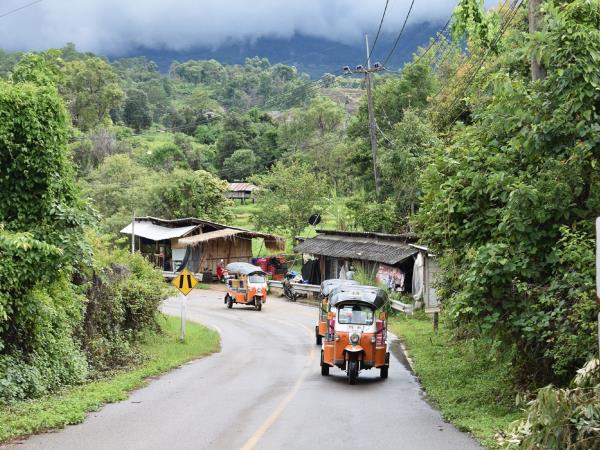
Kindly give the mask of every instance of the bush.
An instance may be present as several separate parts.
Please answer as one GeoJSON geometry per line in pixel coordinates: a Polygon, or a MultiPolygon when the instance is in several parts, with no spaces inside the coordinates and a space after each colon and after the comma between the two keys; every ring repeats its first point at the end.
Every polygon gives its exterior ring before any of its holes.
{"type": "Polygon", "coordinates": [[[112,250],[99,238],[90,234],[89,238],[93,244],[96,260],[87,289],[87,302],[83,321],[79,334],[82,346],[86,353],[92,371],[96,374],[139,363],[143,356],[139,354],[136,345],[143,331],[158,331],[157,314],[158,305],[170,292],[168,285],[164,282],[162,274],[152,266],[139,254],[133,254],[121,249],[112,250]]]}
{"type": "Polygon", "coordinates": [[[579,371],[570,388],[564,389],[558,389],[552,386],[547,386],[539,390],[536,398],[527,404],[526,418],[513,423],[508,433],[499,437],[500,443],[511,449],[536,449],[559,450],[565,449],[580,450],[596,449],[600,448],[600,364],[597,358],[590,361],[579,371]]]}
{"type": "Polygon", "coordinates": [[[84,298],[70,282],[70,272],[60,265],[61,253],[58,248],[34,239],[28,234],[11,233],[0,230],[0,387],[0,403],[38,396],[64,386],[81,382],[87,376],[87,363],[72,338],[73,328],[80,322],[84,298]]]}

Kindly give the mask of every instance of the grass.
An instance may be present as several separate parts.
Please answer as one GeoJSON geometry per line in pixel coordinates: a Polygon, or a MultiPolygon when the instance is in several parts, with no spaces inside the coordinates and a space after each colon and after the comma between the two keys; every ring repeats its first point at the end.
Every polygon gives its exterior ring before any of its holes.
{"type": "Polygon", "coordinates": [[[182,343],[178,340],[180,323],[177,318],[168,317],[162,321],[164,333],[147,337],[141,348],[149,357],[147,362],[128,371],[122,371],[111,377],[80,386],[66,389],[58,394],[28,401],[19,402],[9,406],[0,407],[0,443],[30,434],[64,427],[69,424],[82,423],[88,412],[96,410],[105,404],[126,399],[129,391],[145,385],[150,377],[158,375],[189,361],[219,350],[219,337],[216,332],[200,325],[188,323],[186,340],[182,343]]]}
{"type": "Polygon", "coordinates": [[[460,430],[470,432],[487,448],[499,448],[493,436],[498,431],[504,429],[513,421],[521,417],[518,409],[514,406],[515,392],[512,386],[509,355],[494,357],[495,353],[478,341],[455,341],[442,321],[437,336],[433,331],[432,322],[425,317],[417,318],[394,317],[390,322],[391,330],[398,335],[406,346],[417,376],[428,397],[441,411],[445,419],[457,426],[460,430]]]}

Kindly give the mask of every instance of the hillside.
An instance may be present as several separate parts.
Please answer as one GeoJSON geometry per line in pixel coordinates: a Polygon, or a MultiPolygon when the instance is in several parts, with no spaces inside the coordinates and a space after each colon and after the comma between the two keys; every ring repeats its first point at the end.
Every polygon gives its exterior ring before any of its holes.
{"type": "MultiPolygon", "coordinates": [[[[300,72],[308,73],[312,78],[318,78],[324,73],[337,73],[345,65],[353,66],[364,63],[365,55],[364,39],[359,39],[350,44],[335,42],[330,40],[301,35],[295,35],[292,39],[261,38],[254,41],[238,42],[214,49],[210,48],[197,48],[179,52],[141,47],[125,56],[144,56],[156,62],[161,72],[167,73],[172,62],[177,61],[214,59],[224,64],[242,64],[246,58],[257,56],[267,58],[272,64],[279,63],[296,66],[300,72]]],[[[426,44],[430,37],[434,36],[440,28],[440,24],[430,24],[426,23],[407,27],[400,43],[389,63],[391,67],[398,68],[408,61],[417,47],[426,44]]],[[[396,34],[381,35],[372,60],[383,60],[393,45],[396,34]]],[[[116,59],[118,55],[107,55],[112,59],[116,59]]]]}

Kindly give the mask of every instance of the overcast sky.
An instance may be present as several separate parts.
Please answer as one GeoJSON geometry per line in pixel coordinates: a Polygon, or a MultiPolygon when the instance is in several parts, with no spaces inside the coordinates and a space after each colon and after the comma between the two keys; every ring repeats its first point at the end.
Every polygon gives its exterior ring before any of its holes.
{"type": "MultiPolygon", "coordinates": [[[[118,56],[138,47],[177,50],[205,47],[215,48],[225,42],[263,37],[288,37],[297,33],[351,43],[357,41],[365,31],[374,36],[386,0],[44,0],[39,3],[0,19],[0,47],[6,50],[37,50],[62,46],[67,42],[74,42],[80,50],[118,56]]],[[[426,21],[444,24],[456,4],[456,0],[416,0],[409,22],[413,25],[426,21]]],[[[390,0],[383,30],[395,33],[401,27],[411,0],[390,0]]],[[[1,0],[0,15],[34,0],[1,0]]]]}

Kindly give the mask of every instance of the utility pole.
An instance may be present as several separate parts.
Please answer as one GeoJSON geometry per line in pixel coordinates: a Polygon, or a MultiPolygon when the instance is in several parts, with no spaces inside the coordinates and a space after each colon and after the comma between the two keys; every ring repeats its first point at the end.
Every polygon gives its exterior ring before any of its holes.
{"type": "Polygon", "coordinates": [[[131,253],[134,254],[135,252],[135,210],[132,215],[132,220],[131,239],[131,253]]]}
{"type": "Polygon", "coordinates": [[[365,35],[365,39],[367,56],[367,66],[366,68],[361,65],[356,66],[355,70],[353,72],[347,65],[343,69],[345,74],[361,73],[365,75],[367,94],[367,101],[369,124],[369,131],[372,154],[373,172],[377,197],[379,197],[381,191],[379,170],[378,165],[378,155],[377,128],[373,100],[372,73],[381,71],[383,68],[381,64],[375,63],[373,67],[371,67],[371,58],[368,40],[368,35],[365,35]]]}
{"type": "MultiPolygon", "coordinates": [[[[543,0],[529,0],[528,20],[529,24],[529,33],[532,34],[538,31],[540,27],[541,17],[540,8],[543,0]]],[[[536,59],[535,55],[532,53],[531,60],[531,72],[532,80],[534,81],[545,78],[546,72],[544,68],[536,59]]]]}

